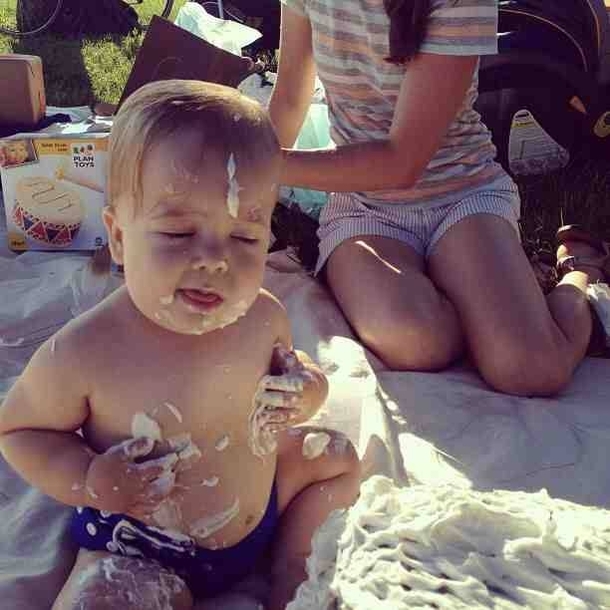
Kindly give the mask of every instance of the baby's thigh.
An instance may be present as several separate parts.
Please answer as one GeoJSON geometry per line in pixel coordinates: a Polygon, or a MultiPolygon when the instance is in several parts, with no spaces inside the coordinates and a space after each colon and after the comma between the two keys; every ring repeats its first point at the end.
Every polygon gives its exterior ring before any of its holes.
{"type": "Polygon", "coordinates": [[[355,449],[348,437],[339,431],[313,426],[303,426],[283,431],[278,437],[278,459],[276,479],[278,494],[278,507],[280,514],[300,491],[312,484],[346,475],[359,479],[360,473],[360,462],[355,449]]]}
{"type": "Polygon", "coordinates": [[[80,549],[76,562],[68,579],[51,610],[154,610],[168,608],[175,610],[189,610],[193,608],[193,599],[184,581],[172,572],[154,561],[80,549]]]}

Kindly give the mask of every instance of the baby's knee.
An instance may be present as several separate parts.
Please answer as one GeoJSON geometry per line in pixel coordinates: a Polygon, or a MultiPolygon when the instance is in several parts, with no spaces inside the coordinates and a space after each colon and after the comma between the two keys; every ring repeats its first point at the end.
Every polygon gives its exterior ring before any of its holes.
{"type": "Polygon", "coordinates": [[[320,471],[318,475],[322,478],[333,478],[337,476],[360,471],[360,461],[353,443],[344,433],[335,430],[321,429],[320,430],[306,435],[303,441],[303,456],[311,460],[321,458],[318,467],[320,471]],[[321,442],[316,450],[315,438],[320,438],[321,442]]]}
{"type": "Polygon", "coordinates": [[[53,610],[113,610],[117,608],[124,610],[140,610],[144,608],[168,607],[178,610],[187,610],[192,608],[193,602],[190,592],[184,581],[170,570],[164,568],[155,562],[120,556],[107,556],[91,562],[78,573],[71,576],[70,580],[53,607],[53,610]]]}
{"type": "Polygon", "coordinates": [[[348,505],[352,503],[358,495],[361,478],[361,463],[355,447],[346,435],[337,431],[326,431],[330,435],[330,440],[319,463],[315,468],[317,481],[324,484],[332,483],[336,493],[344,499],[343,504],[348,505]]]}

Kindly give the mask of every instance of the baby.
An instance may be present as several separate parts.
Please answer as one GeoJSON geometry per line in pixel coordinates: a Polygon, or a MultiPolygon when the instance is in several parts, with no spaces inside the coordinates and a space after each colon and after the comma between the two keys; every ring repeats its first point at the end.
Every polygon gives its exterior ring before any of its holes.
{"type": "Polygon", "coordinates": [[[26,142],[22,140],[7,140],[0,148],[0,165],[4,167],[25,163],[29,158],[29,154],[26,142]]]}
{"type": "Polygon", "coordinates": [[[31,484],[61,502],[75,507],[70,531],[80,548],[72,573],[52,608],[184,609],[205,607],[206,599],[225,590],[244,577],[271,551],[271,584],[267,610],[283,609],[304,577],[313,533],[333,509],[347,507],[357,497],[360,475],[358,458],[351,444],[339,433],[292,426],[306,422],[318,409],[328,393],[324,375],[305,354],[292,351],[289,321],[281,304],[261,287],[280,167],[280,150],[269,120],[260,106],[235,90],[203,82],[176,80],[147,84],[131,96],[118,112],[111,134],[108,207],[103,214],[114,262],[124,266],[125,284],[87,313],[70,322],[36,352],[0,408],[0,450],[11,465],[31,484]]]}

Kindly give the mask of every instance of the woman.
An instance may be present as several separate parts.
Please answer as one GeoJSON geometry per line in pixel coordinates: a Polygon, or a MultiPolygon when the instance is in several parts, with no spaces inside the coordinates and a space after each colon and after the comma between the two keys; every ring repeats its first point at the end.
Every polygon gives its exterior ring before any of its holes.
{"type": "Polygon", "coordinates": [[[270,114],[284,150],[283,183],[332,192],[320,220],[320,254],[317,271],[322,271],[341,308],[363,342],[392,368],[406,370],[437,370],[446,367],[467,349],[485,380],[497,390],[520,395],[550,395],[564,388],[587,350],[593,321],[586,297],[587,283],[605,279],[604,265],[609,266],[596,243],[577,233],[563,230],[561,251],[563,279],[545,299],[520,244],[518,230],[520,202],[516,185],[494,160],[495,151],[489,132],[472,106],[476,99],[479,55],[497,53],[497,0],[282,0],[280,56],[277,80],[270,103],[270,114]],[[326,88],[334,150],[290,151],[308,107],[316,71],[326,88]]]}

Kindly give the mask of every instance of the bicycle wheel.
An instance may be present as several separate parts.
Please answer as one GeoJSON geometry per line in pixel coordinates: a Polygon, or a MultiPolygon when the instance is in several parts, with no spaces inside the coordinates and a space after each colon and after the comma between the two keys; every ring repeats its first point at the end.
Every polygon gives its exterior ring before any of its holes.
{"type": "Polygon", "coordinates": [[[45,32],[56,19],[63,8],[63,0],[0,0],[0,33],[16,37],[25,37],[34,36],[45,32]]]}
{"type": "Polygon", "coordinates": [[[126,3],[137,13],[138,17],[139,27],[145,31],[154,15],[169,19],[172,15],[172,11],[175,4],[179,6],[175,8],[179,8],[184,4],[186,0],[126,0],[126,3]]]}

